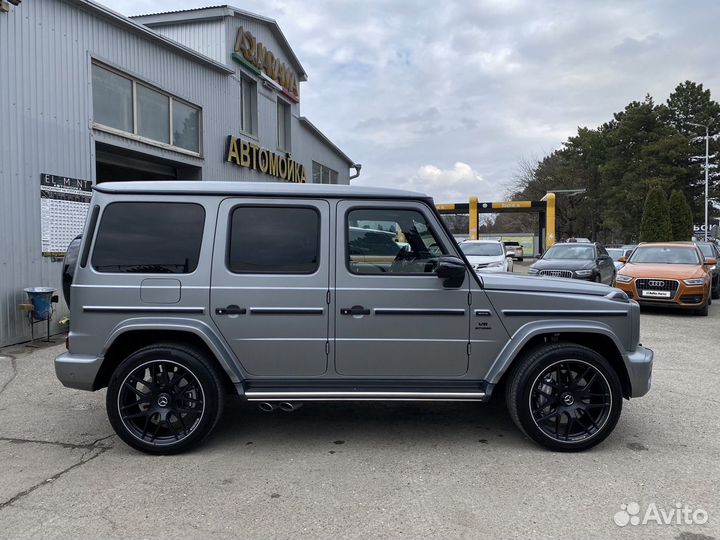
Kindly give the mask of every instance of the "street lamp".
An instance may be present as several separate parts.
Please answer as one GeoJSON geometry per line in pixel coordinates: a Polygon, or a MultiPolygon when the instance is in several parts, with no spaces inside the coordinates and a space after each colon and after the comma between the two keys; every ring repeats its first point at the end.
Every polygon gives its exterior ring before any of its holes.
{"type": "Polygon", "coordinates": [[[708,241],[708,212],[709,178],[709,125],[688,122],[688,125],[699,127],[704,127],[706,131],[705,140],[706,144],[705,163],[705,191],[704,214],[704,223],[705,227],[704,234],[704,240],[708,241]]]}

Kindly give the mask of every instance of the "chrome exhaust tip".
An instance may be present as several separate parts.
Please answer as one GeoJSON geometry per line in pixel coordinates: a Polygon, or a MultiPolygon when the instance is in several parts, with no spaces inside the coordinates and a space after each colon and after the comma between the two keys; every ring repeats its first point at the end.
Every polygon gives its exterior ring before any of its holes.
{"type": "Polygon", "coordinates": [[[259,409],[265,412],[272,412],[275,410],[276,406],[275,404],[268,402],[260,402],[258,405],[259,409]]]}
{"type": "Polygon", "coordinates": [[[296,410],[302,406],[302,403],[288,402],[280,402],[278,406],[280,409],[286,412],[292,412],[296,410]]]}

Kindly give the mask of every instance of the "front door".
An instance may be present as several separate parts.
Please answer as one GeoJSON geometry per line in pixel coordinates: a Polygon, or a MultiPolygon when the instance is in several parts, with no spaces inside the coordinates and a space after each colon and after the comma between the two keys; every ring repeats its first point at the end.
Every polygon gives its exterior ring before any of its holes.
{"type": "Polygon", "coordinates": [[[221,204],[217,225],[213,261],[211,297],[212,317],[244,368],[251,375],[265,377],[312,377],[324,374],[327,369],[329,345],[328,334],[329,257],[330,251],[329,204],[325,201],[299,201],[274,199],[226,199],[221,204]]]}
{"type": "Polygon", "coordinates": [[[335,367],[338,375],[362,378],[450,378],[463,376],[468,370],[469,311],[468,299],[469,275],[459,288],[447,289],[434,272],[438,256],[454,252],[450,242],[440,233],[435,214],[425,205],[408,202],[380,202],[340,201],[337,208],[335,316],[335,367]]]}

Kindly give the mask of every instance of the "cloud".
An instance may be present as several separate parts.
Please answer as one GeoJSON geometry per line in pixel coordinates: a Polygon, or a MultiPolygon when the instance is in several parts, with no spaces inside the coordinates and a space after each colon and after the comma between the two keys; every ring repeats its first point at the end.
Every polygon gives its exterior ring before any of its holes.
{"type": "MultiPolygon", "coordinates": [[[[456,162],[452,167],[445,169],[432,164],[421,165],[409,178],[396,178],[393,185],[397,188],[425,193],[433,197],[435,201],[448,203],[459,202],[464,202],[468,199],[468,195],[476,195],[485,200],[496,200],[500,195],[500,191],[486,181],[481,174],[466,163],[456,162]]],[[[372,179],[365,178],[352,182],[358,184],[373,185],[372,179]]]]}
{"type": "MultiPolygon", "coordinates": [[[[720,73],[715,67],[720,35],[716,30],[720,4],[713,2],[658,2],[649,0],[596,2],[511,0],[383,1],[354,2],[333,0],[245,0],[241,8],[276,19],[310,76],[301,88],[301,110],[349,156],[364,166],[357,182],[430,191],[439,200],[465,200],[470,194],[496,200],[512,184],[514,172],[522,158],[541,156],[554,149],[579,126],[597,126],[631,101],[652,93],[658,103],[664,101],[678,83],[687,79],[703,83],[718,97],[720,73]]],[[[130,14],[196,7],[211,4],[206,0],[101,0],[114,10],[130,14]]]]}

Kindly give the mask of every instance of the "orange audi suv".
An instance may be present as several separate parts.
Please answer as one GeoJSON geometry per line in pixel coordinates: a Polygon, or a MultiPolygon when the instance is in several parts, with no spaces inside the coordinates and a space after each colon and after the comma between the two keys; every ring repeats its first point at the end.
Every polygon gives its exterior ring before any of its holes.
{"type": "Polygon", "coordinates": [[[712,274],[711,267],[717,263],[716,258],[706,259],[695,245],[684,243],[648,243],[639,245],[628,258],[623,257],[619,260],[627,263],[616,275],[616,286],[642,304],[689,309],[706,316],[711,302],[711,286],[712,274]]]}

